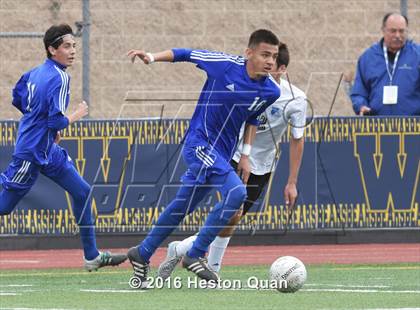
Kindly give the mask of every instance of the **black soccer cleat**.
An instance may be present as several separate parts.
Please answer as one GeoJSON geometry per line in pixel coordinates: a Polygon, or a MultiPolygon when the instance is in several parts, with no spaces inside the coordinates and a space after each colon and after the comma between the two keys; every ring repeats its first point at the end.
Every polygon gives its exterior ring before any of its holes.
{"type": "Polygon", "coordinates": [[[130,287],[138,289],[143,289],[148,288],[148,284],[147,279],[150,268],[149,264],[139,255],[138,247],[133,247],[129,249],[127,255],[129,260],[133,268],[133,275],[130,279],[129,283],[130,287]]]}
{"type": "Polygon", "coordinates": [[[207,260],[206,258],[192,258],[187,255],[185,255],[182,262],[182,266],[188,270],[196,274],[198,277],[207,281],[212,281],[216,282],[220,279],[219,278],[218,274],[211,269],[208,265],[207,260]]]}
{"type": "Polygon", "coordinates": [[[128,257],[124,254],[113,254],[109,252],[100,252],[100,253],[95,259],[91,260],[84,260],[84,268],[88,271],[98,270],[100,268],[107,266],[116,266],[124,262],[127,258],[128,257]]]}

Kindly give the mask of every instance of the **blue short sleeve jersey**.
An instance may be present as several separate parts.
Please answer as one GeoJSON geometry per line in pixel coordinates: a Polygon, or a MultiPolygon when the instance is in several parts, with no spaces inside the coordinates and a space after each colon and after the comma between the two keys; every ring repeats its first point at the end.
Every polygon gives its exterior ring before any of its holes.
{"type": "Polygon", "coordinates": [[[14,157],[29,161],[39,165],[47,164],[50,151],[58,131],[67,127],[69,123],[68,118],[63,115],[68,107],[70,90],[69,89],[70,79],[69,75],[65,71],[65,67],[59,63],[51,59],[47,59],[45,63],[23,74],[13,89],[13,99],[12,104],[24,114],[20,121],[17,139],[15,148],[14,157]]]}
{"type": "Polygon", "coordinates": [[[216,52],[211,52],[204,50],[180,49],[173,49],[175,62],[186,61],[194,63],[207,73],[207,79],[202,90],[194,113],[190,123],[190,127],[184,143],[189,146],[208,145],[216,149],[218,153],[228,161],[232,158],[236,147],[240,128],[244,122],[254,125],[258,125],[258,116],[270,105],[275,102],[280,95],[280,90],[278,85],[270,75],[257,80],[250,79],[246,69],[246,60],[242,57],[216,52]]]}

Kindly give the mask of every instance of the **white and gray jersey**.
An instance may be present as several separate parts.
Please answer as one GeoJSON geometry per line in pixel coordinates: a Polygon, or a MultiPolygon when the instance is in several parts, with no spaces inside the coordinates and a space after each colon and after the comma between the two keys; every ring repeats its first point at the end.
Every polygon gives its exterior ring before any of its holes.
{"type": "MultiPolygon", "coordinates": [[[[279,98],[260,115],[260,122],[255,139],[253,143],[249,158],[251,166],[251,173],[257,175],[262,175],[275,171],[276,150],[283,134],[285,133],[289,123],[295,126],[291,126],[291,133],[294,139],[298,139],[303,137],[306,118],[306,113],[307,105],[306,96],[304,92],[295,86],[288,83],[288,81],[281,79],[279,86],[281,90],[281,94],[279,98]]],[[[245,126],[243,125],[240,132],[240,137],[236,152],[232,159],[239,163],[241,155],[240,150],[242,149],[244,129],[245,126]]]]}

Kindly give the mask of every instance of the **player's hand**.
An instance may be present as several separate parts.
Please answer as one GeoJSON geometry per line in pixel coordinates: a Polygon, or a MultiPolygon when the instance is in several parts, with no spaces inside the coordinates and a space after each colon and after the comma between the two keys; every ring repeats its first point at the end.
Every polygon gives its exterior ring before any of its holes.
{"type": "Polygon", "coordinates": [[[244,155],[242,155],[239,162],[237,166],[237,172],[244,184],[247,184],[251,171],[251,167],[249,161],[249,157],[244,155]]]}
{"type": "Polygon", "coordinates": [[[68,116],[69,122],[70,123],[72,123],[79,120],[85,116],[88,115],[88,106],[86,102],[85,101],[81,101],[83,102],[79,103],[77,108],[75,112],[68,116]]]}
{"type": "Polygon", "coordinates": [[[141,50],[130,50],[127,54],[127,56],[131,58],[131,62],[134,63],[136,57],[140,58],[145,64],[149,64],[152,62],[151,60],[145,51],[141,50]]]}
{"type": "Polygon", "coordinates": [[[59,143],[61,139],[61,135],[60,132],[57,132],[54,143],[56,144],[60,144],[59,143]]]}
{"type": "Polygon", "coordinates": [[[80,104],[79,102],[76,112],[78,114],[79,118],[80,119],[87,115],[88,115],[88,108],[89,110],[87,103],[84,101],[83,100],[80,104]]]}
{"type": "Polygon", "coordinates": [[[290,210],[295,204],[298,194],[297,188],[295,183],[288,183],[285,188],[284,191],[285,203],[288,209],[290,210]]]}
{"type": "Polygon", "coordinates": [[[363,116],[368,114],[372,111],[371,110],[370,108],[366,106],[362,106],[360,109],[359,116],[363,116]]]}

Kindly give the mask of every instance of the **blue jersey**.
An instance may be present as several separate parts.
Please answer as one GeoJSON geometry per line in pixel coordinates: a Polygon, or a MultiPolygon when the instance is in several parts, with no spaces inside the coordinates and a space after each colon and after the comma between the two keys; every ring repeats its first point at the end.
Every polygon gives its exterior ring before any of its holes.
{"type": "Polygon", "coordinates": [[[192,62],[207,73],[207,79],[201,93],[194,113],[191,120],[189,129],[184,143],[189,146],[209,145],[228,161],[232,158],[236,147],[241,126],[245,122],[254,125],[258,125],[258,116],[270,105],[275,102],[280,95],[280,88],[271,76],[264,77],[258,80],[250,79],[246,69],[246,61],[243,57],[230,55],[218,52],[211,52],[203,50],[179,49],[173,49],[174,61],[185,61],[192,62]]]}
{"type": "Polygon", "coordinates": [[[24,114],[20,121],[18,134],[15,148],[14,157],[29,161],[39,165],[43,165],[48,163],[48,157],[58,131],[67,127],[69,122],[64,115],[69,102],[69,88],[70,76],[64,71],[65,67],[59,63],[51,59],[47,59],[45,63],[25,73],[20,79],[13,90],[13,105],[24,114]]]}

